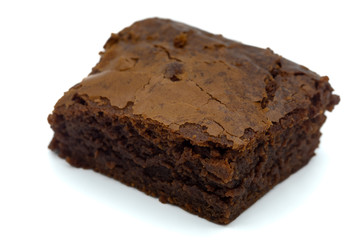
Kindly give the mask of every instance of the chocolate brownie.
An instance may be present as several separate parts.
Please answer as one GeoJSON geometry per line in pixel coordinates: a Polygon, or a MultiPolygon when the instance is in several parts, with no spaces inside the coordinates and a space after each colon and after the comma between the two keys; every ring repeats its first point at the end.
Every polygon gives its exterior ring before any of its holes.
{"type": "Polygon", "coordinates": [[[163,19],[154,18],[137,22],[117,34],[113,34],[106,43],[99,62],[85,79],[71,88],[57,103],[48,120],[55,133],[49,147],[75,167],[89,168],[118,180],[151,195],[159,198],[161,202],[175,204],[188,211],[216,223],[227,224],[231,221],[277,184],[308,163],[319,143],[320,129],[325,120],[325,110],[331,111],[339,101],[328,81],[328,77],[322,77],[306,68],[279,56],[269,49],[262,49],[224,38],[181,23],[163,19]]]}

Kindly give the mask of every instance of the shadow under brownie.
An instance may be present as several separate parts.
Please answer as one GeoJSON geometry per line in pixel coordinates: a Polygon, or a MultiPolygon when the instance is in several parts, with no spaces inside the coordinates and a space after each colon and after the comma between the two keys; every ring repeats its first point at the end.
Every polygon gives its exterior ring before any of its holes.
{"type": "Polygon", "coordinates": [[[227,224],[273,187],[306,164],[311,158],[319,143],[320,129],[325,120],[325,110],[331,111],[339,101],[339,97],[333,94],[327,77],[322,77],[302,66],[285,59],[268,49],[261,49],[230,40],[174,21],[155,18],[137,22],[117,34],[113,34],[105,45],[99,62],[84,80],[70,89],[57,103],[48,120],[55,133],[49,147],[74,166],[93,169],[158,198],[163,202],[175,204],[186,210],[216,223],[227,224]]]}

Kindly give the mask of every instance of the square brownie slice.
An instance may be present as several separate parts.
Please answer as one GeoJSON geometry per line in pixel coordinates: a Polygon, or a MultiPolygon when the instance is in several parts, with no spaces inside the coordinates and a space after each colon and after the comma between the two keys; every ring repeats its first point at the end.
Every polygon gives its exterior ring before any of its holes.
{"type": "Polygon", "coordinates": [[[99,62],[84,80],[70,89],[57,103],[48,120],[55,134],[49,147],[75,167],[89,168],[118,180],[157,198],[162,202],[175,204],[186,210],[216,223],[227,224],[277,184],[308,163],[319,143],[320,129],[325,120],[325,110],[331,111],[339,101],[339,97],[333,94],[327,77],[321,77],[315,73],[274,53],[269,49],[262,49],[250,46],[215,35],[184,24],[168,20],[154,18],[137,22],[117,34],[113,34],[105,45],[99,62]]]}

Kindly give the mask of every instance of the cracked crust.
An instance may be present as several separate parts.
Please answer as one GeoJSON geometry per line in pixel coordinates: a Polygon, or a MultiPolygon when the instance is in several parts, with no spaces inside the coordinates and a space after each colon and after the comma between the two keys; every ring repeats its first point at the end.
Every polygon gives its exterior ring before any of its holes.
{"type": "Polygon", "coordinates": [[[93,69],[90,75],[75,87],[69,90],[56,106],[71,105],[75,95],[85,95],[91,99],[107,98],[113,107],[124,109],[130,102],[132,106],[132,114],[145,119],[151,119],[181,135],[181,126],[201,126],[201,132],[194,130],[194,137],[189,138],[193,143],[202,145],[207,144],[198,140],[197,134],[205,134],[225,145],[234,149],[241,149],[248,141],[244,134],[247,128],[256,133],[264,133],[283,117],[297,109],[307,108],[316,94],[326,88],[330,89],[323,98],[336,100],[326,79],[304,67],[287,60],[267,49],[261,49],[230,40],[218,35],[214,35],[178,22],[154,18],[137,22],[117,34],[113,34],[104,46],[105,50],[101,55],[101,60],[93,69]]]}

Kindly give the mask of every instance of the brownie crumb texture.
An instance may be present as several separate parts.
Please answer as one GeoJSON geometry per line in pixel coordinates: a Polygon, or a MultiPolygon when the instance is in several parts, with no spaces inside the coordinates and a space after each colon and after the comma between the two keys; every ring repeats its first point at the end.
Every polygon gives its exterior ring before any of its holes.
{"type": "Polygon", "coordinates": [[[99,62],[88,76],[68,91],[56,104],[48,120],[55,134],[49,146],[72,166],[90,169],[113,178],[159,199],[163,203],[173,204],[215,223],[228,224],[272,188],[308,163],[319,143],[321,127],[325,121],[325,111],[332,111],[340,99],[335,95],[327,77],[322,77],[303,66],[294,63],[276,54],[271,49],[263,49],[247,45],[212,34],[184,24],[165,19],[153,18],[137,22],[116,34],[112,34],[106,43],[99,62]]]}

